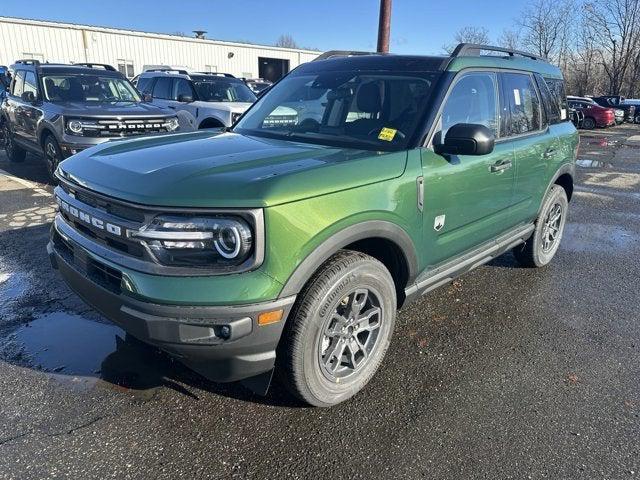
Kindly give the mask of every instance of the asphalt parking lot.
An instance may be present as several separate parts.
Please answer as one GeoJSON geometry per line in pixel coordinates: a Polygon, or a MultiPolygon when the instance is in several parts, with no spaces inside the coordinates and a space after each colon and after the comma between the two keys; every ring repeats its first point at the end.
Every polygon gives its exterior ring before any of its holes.
{"type": "Polygon", "coordinates": [[[546,478],[625,479],[640,476],[640,302],[637,291],[640,274],[640,126],[627,125],[582,134],[578,182],[563,243],[552,265],[540,270],[519,269],[510,253],[428,295],[399,314],[394,339],[383,366],[366,389],[347,403],[331,409],[311,409],[294,402],[278,385],[263,399],[239,386],[208,383],[155,350],[133,340],[79,301],[50,268],[45,249],[53,206],[42,163],[31,155],[23,165],[11,164],[0,154],[0,185],[0,478],[453,478],[546,478]]]}

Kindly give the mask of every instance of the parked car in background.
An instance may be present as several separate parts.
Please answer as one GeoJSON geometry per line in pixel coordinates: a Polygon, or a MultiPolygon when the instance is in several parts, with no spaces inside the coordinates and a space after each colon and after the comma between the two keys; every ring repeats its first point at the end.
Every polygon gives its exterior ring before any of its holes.
{"type": "Polygon", "coordinates": [[[584,119],[581,126],[586,129],[592,129],[598,127],[608,127],[616,124],[615,112],[614,109],[600,106],[596,102],[589,98],[583,97],[567,96],[569,107],[584,114],[584,119]]]}
{"type": "Polygon", "coordinates": [[[178,130],[178,121],[175,113],[144,102],[135,88],[122,74],[109,65],[97,64],[42,64],[36,60],[19,60],[12,66],[13,78],[10,88],[0,110],[5,150],[10,161],[23,162],[28,151],[44,155],[48,171],[52,178],[59,162],[68,157],[89,147],[112,139],[146,134],[172,132],[178,130]]]}
{"type": "Polygon", "coordinates": [[[254,79],[246,78],[242,78],[245,84],[258,96],[273,84],[271,81],[265,80],[261,78],[254,79]]]}
{"type": "Polygon", "coordinates": [[[217,73],[189,72],[185,70],[152,69],[141,74],[138,79],[137,88],[143,95],[148,96],[154,105],[170,108],[180,114],[182,122],[187,122],[194,129],[227,127],[232,125],[256,99],[255,95],[242,80],[236,78],[229,74],[217,73]]]}
{"type": "MultiPolygon", "coordinates": [[[[57,172],[61,184],[54,190],[59,209],[53,223],[48,250],[53,265],[80,296],[132,335],[175,355],[180,361],[213,381],[252,379],[246,383],[264,395],[275,371],[292,393],[313,406],[332,406],[357,394],[375,374],[391,342],[398,307],[511,250],[521,265],[540,268],[550,263],[560,246],[573,190],[578,133],[561,109],[566,101],[547,86],[563,82],[560,69],[535,56],[498,47],[461,44],[450,57],[365,54],[329,52],[294,69],[257,102],[227,131],[192,132],[165,141],[161,138],[99,146],[63,162],[57,172]],[[303,117],[290,107],[302,99],[320,117],[303,117]],[[294,121],[267,121],[290,112],[294,121]],[[509,56],[479,56],[490,49],[509,56]]],[[[477,290],[493,296],[493,285],[475,285],[477,290]]]]}
{"type": "Polygon", "coordinates": [[[620,96],[595,96],[591,97],[588,97],[601,106],[623,111],[623,120],[633,123],[635,120],[636,105],[632,103],[626,103],[624,97],[620,96]]]}

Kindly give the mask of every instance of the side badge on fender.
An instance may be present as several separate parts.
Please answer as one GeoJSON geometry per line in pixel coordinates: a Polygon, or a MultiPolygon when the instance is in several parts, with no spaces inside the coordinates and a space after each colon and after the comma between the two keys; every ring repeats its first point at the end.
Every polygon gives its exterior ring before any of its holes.
{"type": "Polygon", "coordinates": [[[434,230],[438,232],[443,228],[445,224],[445,220],[446,216],[444,215],[439,215],[435,217],[434,224],[434,230]]]}

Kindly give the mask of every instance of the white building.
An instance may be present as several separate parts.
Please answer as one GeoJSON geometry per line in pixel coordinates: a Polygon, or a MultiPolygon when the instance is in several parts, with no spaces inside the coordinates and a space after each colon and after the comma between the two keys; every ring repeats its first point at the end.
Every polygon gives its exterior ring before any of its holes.
{"type": "Polygon", "coordinates": [[[0,65],[11,65],[15,60],[28,58],[53,63],[72,63],[93,62],[113,65],[129,77],[140,74],[144,66],[155,65],[183,66],[197,71],[224,72],[240,77],[260,77],[275,80],[298,65],[313,60],[320,52],[307,50],[275,47],[144,32],[91,26],[4,17],[0,16],[0,65]]]}

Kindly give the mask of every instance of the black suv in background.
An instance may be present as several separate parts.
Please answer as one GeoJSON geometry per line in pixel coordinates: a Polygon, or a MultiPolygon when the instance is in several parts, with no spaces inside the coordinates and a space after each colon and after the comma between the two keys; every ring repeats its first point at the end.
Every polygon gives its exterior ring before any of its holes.
{"type": "Polygon", "coordinates": [[[179,125],[175,113],[144,102],[135,87],[120,73],[111,66],[100,64],[42,64],[36,60],[19,60],[11,68],[13,73],[11,84],[0,109],[0,119],[4,147],[10,161],[17,162],[24,161],[27,151],[44,155],[49,175],[55,180],[53,173],[61,160],[88,147],[116,138],[176,131],[179,125]]]}
{"type": "Polygon", "coordinates": [[[619,109],[624,111],[624,120],[633,124],[637,115],[640,114],[640,110],[634,103],[627,103],[624,97],[616,95],[606,95],[604,96],[594,96],[590,98],[599,105],[605,107],[619,109]]]}

